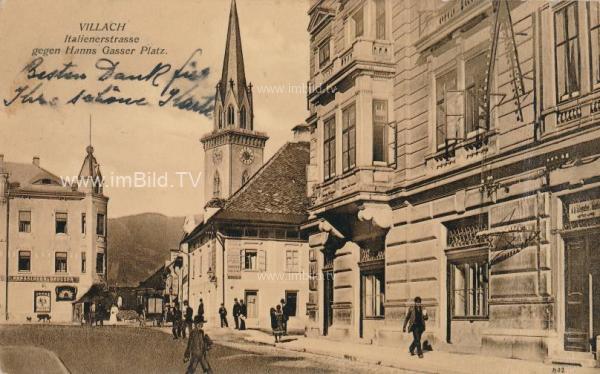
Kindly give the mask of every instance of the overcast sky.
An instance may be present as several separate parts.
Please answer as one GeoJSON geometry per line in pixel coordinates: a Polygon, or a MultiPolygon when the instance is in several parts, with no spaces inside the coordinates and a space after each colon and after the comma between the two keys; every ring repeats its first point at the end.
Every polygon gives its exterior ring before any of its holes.
{"type": "MultiPolygon", "coordinates": [[[[198,63],[210,68],[210,76],[197,90],[198,96],[211,95],[220,76],[230,0],[210,0],[144,1],[131,0],[77,1],[46,1],[0,0],[0,99],[11,100],[17,88],[27,85],[31,88],[41,81],[45,96],[59,98],[56,106],[20,103],[18,99],[8,107],[0,100],[0,150],[6,161],[29,162],[35,154],[41,157],[41,166],[60,176],[77,175],[83,160],[88,139],[88,117],[93,117],[93,145],[104,176],[133,176],[135,172],[166,174],[177,184],[174,188],[131,188],[107,186],[105,193],[110,197],[109,216],[114,217],[145,212],[156,212],[177,216],[200,213],[203,207],[202,186],[194,187],[190,180],[180,187],[176,172],[188,172],[194,177],[202,172],[203,152],[199,138],[212,128],[212,120],[199,114],[157,105],[157,97],[169,75],[161,76],[159,89],[146,82],[98,82],[94,65],[99,58],[106,57],[119,62],[119,68],[128,73],[145,74],[160,62],[173,64],[173,69],[183,64],[196,48],[203,49],[198,63]],[[66,34],[136,36],[141,39],[133,56],[104,56],[101,51],[106,42],[91,46],[97,49],[96,56],[64,55],[66,34]],[[31,55],[35,48],[61,48],[60,55],[46,56],[38,71],[56,69],[71,61],[77,65],[71,70],[86,72],[88,80],[45,80],[27,79],[21,69],[35,58],[31,55]],[[67,101],[83,89],[95,94],[110,83],[118,85],[123,96],[146,97],[151,105],[135,107],[81,103],[68,106],[67,101]],[[80,32],[80,22],[112,22],[126,23],[125,30],[118,32],[80,32]],[[143,45],[165,49],[166,55],[138,55],[143,45]]],[[[237,0],[247,78],[254,86],[255,129],[266,132],[270,137],[266,147],[266,160],[291,137],[291,128],[307,117],[305,94],[295,87],[305,87],[308,76],[308,2],[300,0],[237,0]]]]}

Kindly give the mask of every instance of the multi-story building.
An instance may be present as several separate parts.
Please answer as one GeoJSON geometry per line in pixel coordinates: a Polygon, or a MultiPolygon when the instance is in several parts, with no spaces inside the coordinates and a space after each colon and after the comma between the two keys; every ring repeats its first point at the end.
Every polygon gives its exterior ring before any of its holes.
{"type": "Polygon", "coordinates": [[[310,235],[310,298],[308,306],[311,333],[336,338],[354,337],[382,344],[396,344],[403,340],[402,321],[415,296],[420,296],[430,315],[425,338],[443,349],[478,351],[510,357],[544,359],[567,358],[581,362],[591,358],[591,341],[600,334],[600,252],[595,242],[598,225],[599,136],[598,117],[600,93],[599,5],[595,2],[557,1],[512,2],[480,0],[420,1],[360,0],[312,0],[310,8],[310,38],[309,125],[312,131],[309,179],[310,217],[304,228],[310,235]]]}
{"type": "Polygon", "coordinates": [[[219,323],[218,309],[222,302],[229,312],[229,322],[232,327],[232,308],[235,297],[247,305],[247,328],[271,329],[269,309],[279,304],[281,299],[286,299],[292,313],[289,323],[289,329],[304,329],[306,322],[305,306],[308,300],[307,270],[308,258],[308,244],[300,234],[300,226],[307,218],[306,168],[309,160],[308,130],[304,124],[294,128],[294,140],[285,144],[270,159],[263,163],[263,152],[268,136],[255,130],[251,84],[246,83],[238,16],[234,0],[230,12],[222,76],[216,88],[216,99],[213,131],[201,138],[204,149],[205,207],[203,216],[187,220],[185,227],[186,234],[180,248],[190,254],[188,272],[190,305],[196,310],[199,300],[203,300],[206,318],[212,326],[219,323]]]}
{"type": "Polygon", "coordinates": [[[2,320],[15,321],[37,320],[37,315],[48,314],[53,322],[70,321],[77,315],[72,302],[88,291],[92,286],[106,284],[107,236],[107,207],[108,199],[103,193],[100,169],[93,152],[93,148],[89,145],[77,182],[67,185],[57,176],[41,167],[39,157],[34,157],[32,165],[5,161],[0,155],[0,239],[3,243],[0,255],[1,270],[0,313],[2,320]]]}

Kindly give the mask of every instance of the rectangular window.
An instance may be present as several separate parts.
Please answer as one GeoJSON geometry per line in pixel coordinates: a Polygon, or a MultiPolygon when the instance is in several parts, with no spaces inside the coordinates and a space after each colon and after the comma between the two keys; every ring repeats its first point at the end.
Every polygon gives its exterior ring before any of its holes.
{"type": "Polygon", "coordinates": [[[327,39],[326,41],[322,43],[319,47],[318,54],[319,52],[319,67],[322,67],[327,64],[330,60],[330,39],[327,39]]]}
{"type": "Polygon", "coordinates": [[[388,126],[388,115],[387,100],[373,100],[373,162],[387,162],[387,153],[388,136],[387,132],[388,126]]]}
{"type": "Polygon", "coordinates": [[[343,172],[347,171],[355,167],[356,163],[356,108],[355,104],[353,104],[343,110],[342,115],[342,156],[343,172]]]}
{"type": "Polygon", "coordinates": [[[86,233],[86,213],[82,213],[81,218],[81,233],[84,234],[86,233]]]}
{"type": "Polygon", "coordinates": [[[288,316],[293,317],[297,316],[297,306],[298,292],[296,291],[285,291],[285,298],[287,313],[288,311],[288,316]]]}
{"type": "Polygon", "coordinates": [[[29,251],[19,251],[18,253],[19,257],[18,262],[18,271],[21,272],[27,272],[31,271],[31,252],[29,251]]]}
{"type": "Polygon", "coordinates": [[[326,180],[332,178],[336,173],[336,165],[335,167],[336,159],[336,145],[335,138],[336,134],[335,123],[335,117],[333,116],[324,122],[324,179],[326,180]]]}
{"type": "Polygon", "coordinates": [[[101,236],[105,236],[106,230],[106,223],[105,216],[106,215],[98,213],[100,214],[97,214],[97,235],[101,236]]]}
{"type": "Polygon", "coordinates": [[[55,272],[58,273],[66,273],[67,271],[67,253],[65,252],[56,252],[55,255],[55,272]]]}
{"type": "Polygon", "coordinates": [[[31,212],[29,211],[19,211],[19,232],[28,233],[32,232],[31,231],[31,212]]]}
{"type": "Polygon", "coordinates": [[[591,53],[592,77],[592,81],[594,85],[600,84],[600,3],[596,2],[588,2],[589,12],[590,40],[591,45],[590,48],[591,53]]]}
{"type": "Polygon", "coordinates": [[[287,272],[295,272],[295,273],[300,271],[299,264],[299,251],[297,250],[286,250],[286,259],[285,268],[287,272]]]}
{"type": "Polygon", "coordinates": [[[245,250],[244,252],[244,256],[243,260],[244,270],[258,270],[258,260],[257,251],[255,250],[245,250]]]}
{"type": "Polygon", "coordinates": [[[557,98],[559,102],[579,95],[580,87],[580,65],[579,60],[580,56],[579,47],[578,22],[578,6],[577,2],[573,2],[561,9],[555,13],[555,50],[557,82],[557,98]]]}
{"type": "Polygon", "coordinates": [[[364,12],[362,7],[354,13],[352,17],[353,22],[354,26],[354,37],[356,38],[364,35],[364,12]]]}
{"type": "Polygon", "coordinates": [[[67,232],[67,217],[68,219],[67,213],[63,213],[57,212],[55,215],[55,233],[58,233],[56,234],[62,233],[66,234],[67,232]]]}
{"type": "Polygon", "coordinates": [[[452,311],[452,317],[488,317],[488,279],[489,273],[487,264],[485,260],[480,261],[468,262],[455,264],[451,264],[452,288],[452,295],[453,300],[452,311]]]}
{"type": "Polygon", "coordinates": [[[81,252],[81,273],[86,273],[86,266],[87,268],[86,259],[86,252],[81,252]]]}
{"type": "Polygon", "coordinates": [[[485,52],[468,60],[465,65],[465,136],[467,137],[472,133],[482,129],[487,129],[485,110],[485,104],[484,100],[486,75],[487,58],[485,52]]]}
{"type": "Polygon", "coordinates": [[[105,258],[104,253],[97,253],[96,260],[96,273],[100,274],[104,274],[105,265],[104,263],[105,261],[104,260],[105,258]]]}
{"type": "Polygon", "coordinates": [[[386,314],[384,312],[385,292],[385,280],[383,270],[375,273],[362,275],[362,296],[364,316],[368,318],[378,317],[382,317],[386,314]]]}
{"type": "Polygon", "coordinates": [[[447,92],[456,89],[456,71],[452,71],[443,75],[442,75],[436,79],[436,134],[435,136],[437,149],[444,145],[448,135],[446,110],[447,92]]]}
{"type": "Polygon", "coordinates": [[[385,0],[375,0],[376,30],[376,39],[386,39],[386,19],[385,0]]]}

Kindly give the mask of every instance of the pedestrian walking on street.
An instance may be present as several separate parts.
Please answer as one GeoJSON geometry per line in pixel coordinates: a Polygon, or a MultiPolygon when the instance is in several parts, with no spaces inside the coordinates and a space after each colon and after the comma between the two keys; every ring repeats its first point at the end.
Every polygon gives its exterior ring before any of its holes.
{"type": "Polygon", "coordinates": [[[406,328],[408,324],[408,332],[412,332],[413,336],[413,340],[410,346],[409,351],[412,356],[416,348],[419,358],[423,358],[423,355],[421,343],[421,338],[426,326],[425,321],[428,319],[427,312],[421,305],[421,299],[418,295],[414,300],[414,305],[409,307],[408,311],[405,318],[403,328],[403,332],[407,332],[406,328]]]}
{"type": "Polygon", "coordinates": [[[289,318],[290,313],[288,304],[286,303],[284,299],[281,299],[280,302],[282,307],[283,319],[283,335],[287,335],[287,326],[289,318]]]}
{"type": "Polygon", "coordinates": [[[235,329],[239,330],[240,326],[239,325],[240,309],[240,305],[237,298],[234,298],[234,303],[232,308],[232,312],[234,320],[235,325],[235,329]]]}
{"type": "Polygon", "coordinates": [[[198,315],[200,319],[203,323],[205,321],[204,316],[204,307],[203,300],[204,299],[200,298],[199,303],[197,317],[198,315]]]}
{"type": "Polygon", "coordinates": [[[226,327],[228,327],[227,316],[227,311],[223,303],[221,303],[221,305],[218,311],[220,317],[221,327],[221,328],[226,327]]]}
{"type": "Polygon", "coordinates": [[[243,300],[240,300],[240,330],[246,330],[246,322],[245,322],[247,318],[247,307],[243,300]]]}
{"type": "Polygon", "coordinates": [[[180,310],[178,305],[176,303],[173,313],[172,332],[175,340],[182,336],[181,335],[182,311],[180,310]]]}
{"type": "Polygon", "coordinates": [[[193,326],[193,310],[189,305],[187,299],[185,302],[184,300],[185,312],[185,317],[183,327],[183,335],[185,338],[186,332],[186,328],[191,337],[191,333],[193,326]]]}
{"type": "Polygon", "coordinates": [[[213,373],[207,356],[210,348],[211,348],[212,342],[208,335],[202,330],[203,322],[197,315],[194,320],[194,327],[190,334],[186,350],[184,354],[184,362],[189,362],[186,374],[194,374],[199,363],[203,373],[213,373]]]}

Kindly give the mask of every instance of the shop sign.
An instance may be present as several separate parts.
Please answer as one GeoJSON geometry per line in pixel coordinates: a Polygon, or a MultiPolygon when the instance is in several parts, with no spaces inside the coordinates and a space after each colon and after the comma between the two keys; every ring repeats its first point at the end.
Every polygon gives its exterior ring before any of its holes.
{"type": "Polygon", "coordinates": [[[574,203],[569,204],[569,220],[570,222],[600,217],[600,199],[594,199],[592,200],[585,201],[574,203]]]}

